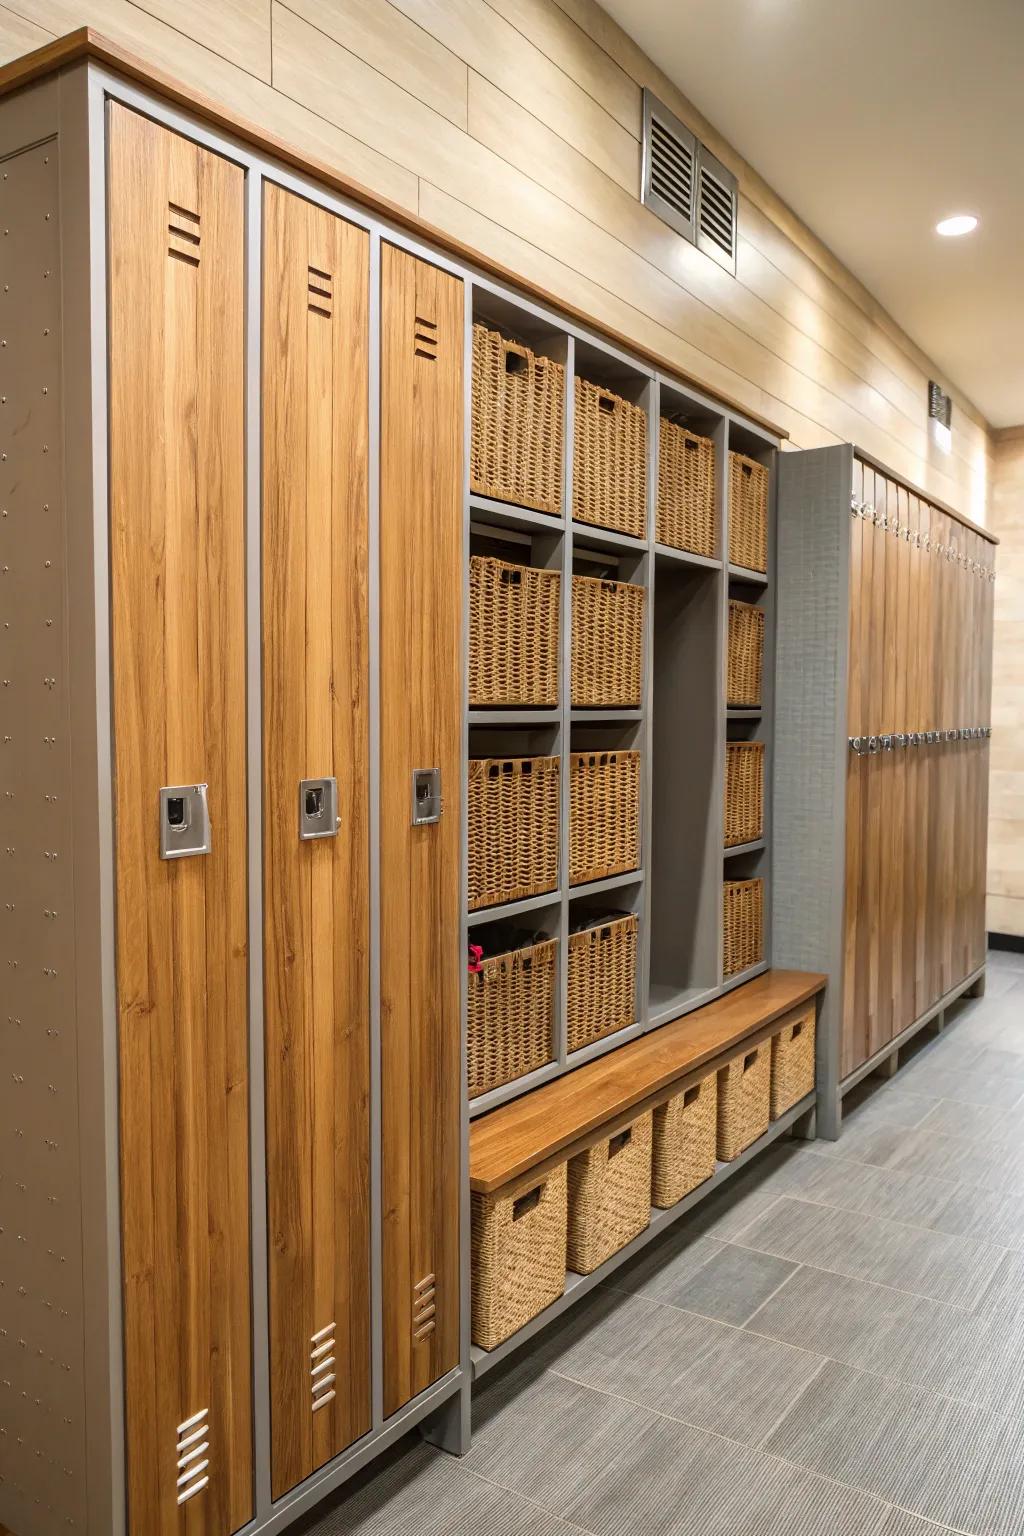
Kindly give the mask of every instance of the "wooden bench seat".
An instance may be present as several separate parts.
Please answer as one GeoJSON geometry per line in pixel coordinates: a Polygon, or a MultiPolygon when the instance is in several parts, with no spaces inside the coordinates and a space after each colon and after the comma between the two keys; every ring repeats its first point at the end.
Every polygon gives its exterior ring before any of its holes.
{"type": "Polygon", "coordinates": [[[768,972],[714,1002],[621,1047],[475,1120],[470,1131],[470,1178],[472,1191],[489,1194],[579,1151],[707,1074],[709,1067],[723,1064],[741,1045],[754,1044],[772,1034],[780,1019],[824,989],[828,978],[818,973],[778,970],[768,972]]]}

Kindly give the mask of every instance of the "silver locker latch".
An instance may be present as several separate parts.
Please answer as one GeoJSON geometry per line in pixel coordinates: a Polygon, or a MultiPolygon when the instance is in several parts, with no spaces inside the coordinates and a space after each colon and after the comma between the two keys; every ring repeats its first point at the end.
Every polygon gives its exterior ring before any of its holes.
{"type": "Polygon", "coordinates": [[[412,825],[426,825],[439,822],[442,813],[441,790],[441,771],[437,768],[414,770],[412,776],[412,825]]]}
{"type": "Polygon", "coordinates": [[[161,787],[159,793],[160,841],[160,857],[165,860],[209,854],[211,850],[210,825],[207,798],[207,783],[193,785],[161,787]]]}
{"type": "Polygon", "coordinates": [[[299,840],[315,840],[337,836],[339,827],[337,780],[333,776],[323,778],[301,780],[299,786],[299,840]]]}

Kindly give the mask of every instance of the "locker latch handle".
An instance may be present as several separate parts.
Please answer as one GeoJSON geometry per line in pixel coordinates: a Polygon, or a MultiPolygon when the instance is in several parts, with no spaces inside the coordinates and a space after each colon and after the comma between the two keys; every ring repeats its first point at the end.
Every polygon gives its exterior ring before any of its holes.
{"type": "Polygon", "coordinates": [[[208,854],[211,850],[210,825],[206,783],[189,785],[165,786],[159,790],[159,854],[162,861],[208,854]]]}
{"type": "Polygon", "coordinates": [[[339,827],[337,780],[333,776],[315,779],[303,779],[299,784],[298,818],[299,822],[298,833],[300,841],[318,840],[337,836],[339,827]]]}
{"type": "Polygon", "coordinates": [[[414,826],[435,824],[440,820],[443,808],[441,797],[441,772],[439,768],[412,770],[412,810],[411,821],[414,826]]]}

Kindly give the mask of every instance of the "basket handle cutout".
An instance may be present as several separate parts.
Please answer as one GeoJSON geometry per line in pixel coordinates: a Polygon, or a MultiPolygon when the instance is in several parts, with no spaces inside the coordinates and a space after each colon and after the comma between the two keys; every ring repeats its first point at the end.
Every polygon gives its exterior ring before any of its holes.
{"type": "Polygon", "coordinates": [[[521,585],[522,579],[522,572],[517,569],[503,569],[500,573],[500,579],[503,584],[513,586],[521,585]]]}
{"type": "Polygon", "coordinates": [[[611,593],[616,594],[619,590],[619,584],[613,581],[602,579],[601,584],[602,590],[611,593]]]}
{"type": "Polygon", "coordinates": [[[795,1040],[802,1032],[803,1028],[803,1022],[801,1021],[792,1027],[791,1040],[795,1040]]]}
{"type": "Polygon", "coordinates": [[[630,1142],[632,1138],[632,1127],[628,1127],[610,1138],[608,1145],[609,1160],[619,1154],[630,1142]]]}
{"type": "Polygon", "coordinates": [[[601,941],[611,938],[612,934],[612,928],[610,924],[598,930],[597,936],[601,941]]]}
{"type": "Polygon", "coordinates": [[[743,474],[749,478],[752,474],[753,465],[745,463],[741,463],[740,467],[743,474]]]}
{"type": "Polygon", "coordinates": [[[533,1210],[539,1205],[545,1184],[541,1184],[514,1200],[512,1208],[512,1221],[516,1222],[533,1210]]]}
{"type": "Polygon", "coordinates": [[[609,413],[614,412],[619,403],[618,398],[613,392],[601,386],[595,386],[597,397],[597,402],[599,409],[609,413]]]}
{"type": "Polygon", "coordinates": [[[698,451],[698,444],[691,436],[684,439],[685,450],[692,452],[698,451]]]}
{"type": "Polygon", "coordinates": [[[756,1062],[758,1057],[759,1051],[755,1049],[744,1057],[743,1064],[743,1072],[746,1073],[756,1062]]]}
{"type": "Polygon", "coordinates": [[[504,340],[503,344],[505,351],[505,368],[507,373],[517,374],[527,371],[528,365],[528,350],[520,344],[510,340],[504,340]]]}
{"type": "Polygon", "coordinates": [[[532,769],[533,765],[531,760],[526,759],[522,761],[521,768],[521,772],[523,776],[528,776],[532,774],[532,769]]]}
{"type": "Polygon", "coordinates": [[[685,1090],[683,1097],[683,1108],[687,1107],[696,1101],[700,1094],[701,1084],[696,1084],[685,1090]]]}

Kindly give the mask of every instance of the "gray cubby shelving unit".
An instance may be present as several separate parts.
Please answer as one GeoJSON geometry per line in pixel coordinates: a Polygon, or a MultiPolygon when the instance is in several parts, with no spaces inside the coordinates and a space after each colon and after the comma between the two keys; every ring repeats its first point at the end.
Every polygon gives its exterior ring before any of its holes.
{"type": "Polygon", "coordinates": [[[720,405],[494,283],[481,279],[472,284],[472,317],[501,329],[566,366],[563,515],[558,517],[466,492],[467,541],[505,536],[508,557],[559,570],[561,577],[559,705],[548,710],[467,709],[465,722],[470,757],[495,744],[518,755],[544,750],[562,756],[559,885],[556,892],[468,914],[467,928],[498,919],[525,919],[560,939],[552,1060],[538,1070],[471,1100],[473,1118],[749,981],[770,966],[772,689],[774,602],[774,472],[770,484],[768,573],[753,572],[728,564],[728,455],[730,446],[771,466],[778,439],[720,405]],[[647,534],[642,540],[573,519],[574,375],[593,379],[645,408],[648,422],[647,534]],[[573,708],[571,704],[571,575],[591,571],[639,583],[647,588],[641,708],[573,708]],[[638,870],[577,887],[568,884],[569,792],[568,754],[586,748],[638,748],[641,754],[641,862],[638,870]],[[566,982],[569,932],[578,905],[633,911],[639,918],[636,1017],[634,1024],[571,1054],[567,1050],[566,982]],[[719,548],[714,557],[692,554],[656,542],[659,417],[664,412],[715,442],[719,548]],[[764,837],[740,848],[724,849],[723,813],[725,741],[734,738],[766,742],[764,837]],[[764,689],[759,709],[729,709],[724,686],[729,595],[760,605],[766,612],[764,689]],[[722,975],[722,881],[750,875],[766,879],[764,961],[733,978],[722,975]]]}

